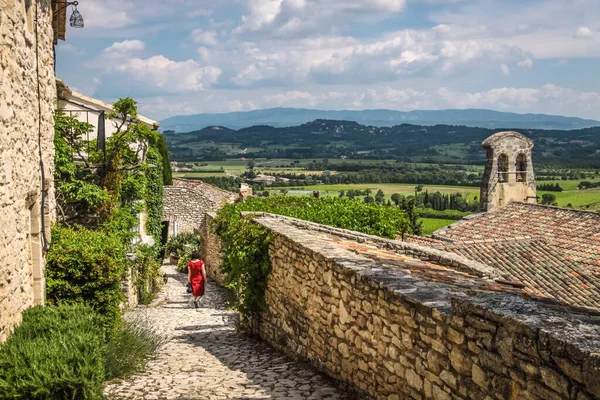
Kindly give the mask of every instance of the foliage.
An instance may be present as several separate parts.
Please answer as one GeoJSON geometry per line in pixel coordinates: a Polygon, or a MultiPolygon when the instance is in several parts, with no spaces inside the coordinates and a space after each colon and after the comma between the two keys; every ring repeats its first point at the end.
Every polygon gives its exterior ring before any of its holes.
{"type": "Polygon", "coordinates": [[[201,249],[201,240],[200,235],[193,233],[181,233],[170,238],[168,244],[167,242],[166,250],[169,254],[179,258],[177,266],[177,270],[180,272],[187,272],[187,265],[191,259],[192,251],[201,249]]]}
{"type": "Polygon", "coordinates": [[[542,204],[551,205],[556,203],[556,195],[549,193],[545,193],[543,194],[542,195],[542,200],[541,202],[542,204]]]}
{"type": "Polygon", "coordinates": [[[157,134],[156,136],[152,138],[150,143],[151,147],[157,149],[160,154],[161,158],[162,168],[163,181],[165,185],[173,185],[172,176],[172,172],[170,160],[170,155],[165,137],[161,134],[157,134]]]}
{"type": "Polygon", "coordinates": [[[121,321],[112,334],[106,346],[104,354],[104,364],[106,380],[118,378],[124,378],[131,375],[136,372],[140,371],[144,366],[147,360],[151,358],[161,346],[165,343],[165,339],[156,333],[149,325],[147,321],[139,318],[128,321],[121,321]]]}
{"type": "Polygon", "coordinates": [[[121,292],[121,281],[128,267],[124,245],[118,237],[105,232],[95,231],[80,227],[75,228],[56,225],[52,231],[52,241],[47,256],[46,276],[47,282],[47,297],[49,302],[57,304],[73,301],[82,301],[97,310],[105,319],[105,324],[109,327],[114,327],[120,318],[119,305],[123,296],[121,292]]]}
{"type": "Polygon", "coordinates": [[[417,235],[421,235],[422,231],[422,226],[423,222],[419,220],[419,214],[415,206],[415,200],[411,198],[408,202],[406,210],[406,214],[408,218],[409,222],[410,228],[413,234],[417,235]]]}
{"type": "Polygon", "coordinates": [[[561,186],[557,183],[555,184],[537,184],[536,187],[537,190],[542,191],[562,192],[563,190],[561,186]]]}
{"type": "Polygon", "coordinates": [[[226,205],[218,213],[214,221],[216,232],[221,239],[223,248],[223,262],[221,267],[226,277],[226,285],[232,289],[236,299],[235,307],[248,319],[264,308],[264,288],[271,268],[267,252],[271,235],[258,225],[251,223],[251,216],[241,218],[240,211],[258,211],[274,213],[361,232],[390,238],[394,238],[407,232],[409,227],[403,212],[397,208],[359,202],[344,198],[331,197],[327,198],[273,196],[268,198],[251,198],[244,202],[226,205]]]}
{"type": "Polygon", "coordinates": [[[142,245],[136,248],[135,256],[132,263],[132,267],[134,279],[134,283],[137,290],[138,300],[141,304],[148,304],[153,300],[154,296],[161,287],[161,263],[156,256],[156,248],[142,245]]]}
{"type": "Polygon", "coordinates": [[[63,303],[57,306],[36,306],[25,311],[22,322],[0,349],[0,399],[62,400],[85,399],[103,399],[103,384],[106,379],[124,378],[142,368],[146,362],[164,342],[143,320],[122,321],[112,330],[107,332],[104,325],[105,319],[90,306],[79,303],[63,303]]]}
{"type": "Polygon", "coordinates": [[[163,192],[163,168],[162,157],[158,149],[150,148],[147,155],[147,162],[143,169],[146,179],[145,194],[144,198],[147,212],[146,231],[154,238],[157,248],[161,240],[162,228],[163,192]]]}
{"type": "Polygon", "coordinates": [[[26,310],[23,315],[23,322],[18,326],[5,344],[0,347],[0,398],[5,399],[57,400],[90,399],[99,399],[103,398],[105,332],[103,326],[103,319],[88,306],[78,304],[70,305],[64,304],[57,307],[50,306],[44,307],[39,306],[26,310]]]}

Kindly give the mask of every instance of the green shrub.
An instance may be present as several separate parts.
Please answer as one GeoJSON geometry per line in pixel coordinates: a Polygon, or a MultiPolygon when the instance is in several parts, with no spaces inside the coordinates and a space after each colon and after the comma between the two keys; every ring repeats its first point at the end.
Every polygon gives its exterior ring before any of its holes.
{"type": "Polygon", "coordinates": [[[52,232],[52,242],[47,255],[46,277],[47,281],[47,297],[49,302],[59,304],[64,301],[82,301],[91,306],[104,316],[108,327],[113,326],[117,323],[120,317],[119,305],[123,297],[121,290],[122,279],[127,270],[129,262],[126,257],[126,249],[120,239],[106,232],[94,231],[82,228],[55,226],[52,232]]]}
{"type": "Polygon", "coordinates": [[[330,198],[286,197],[279,196],[266,198],[253,198],[241,203],[227,205],[218,212],[213,224],[222,242],[223,258],[221,269],[224,273],[227,285],[233,292],[235,299],[234,307],[242,314],[243,320],[247,321],[265,308],[264,292],[271,269],[268,251],[271,236],[267,230],[251,222],[253,216],[241,217],[240,211],[258,211],[274,213],[361,232],[391,238],[395,238],[409,230],[409,224],[402,211],[397,208],[352,201],[346,198],[330,198]]]}
{"type": "Polygon", "coordinates": [[[181,233],[171,237],[168,242],[166,246],[166,252],[171,255],[178,257],[180,257],[185,254],[186,249],[186,245],[199,246],[200,244],[200,237],[198,234],[190,233],[181,233]]]}
{"type": "Polygon", "coordinates": [[[135,258],[133,259],[132,266],[134,277],[134,282],[138,295],[138,299],[141,304],[148,304],[153,300],[154,296],[159,290],[162,285],[161,272],[161,263],[156,256],[156,246],[151,247],[142,245],[136,248],[135,258]]]}
{"type": "Polygon", "coordinates": [[[192,233],[181,233],[170,238],[166,246],[166,251],[170,254],[179,258],[177,266],[177,270],[180,272],[187,272],[187,265],[191,258],[192,251],[201,249],[201,240],[200,235],[192,233]]]}
{"type": "Polygon", "coordinates": [[[105,350],[105,363],[106,379],[124,378],[142,370],[147,360],[152,357],[155,353],[166,341],[160,336],[148,325],[147,321],[140,319],[135,319],[130,321],[121,321],[112,334],[105,350]]]}
{"type": "Polygon", "coordinates": [[[65,399],[102,399],[103,384],[105,376],[104,364],[105,332],[103,327],[104,321],[91,307],[79,304],[65,304],[55,307],[35,307],[28,310],[23,314],[23,321],[0,349],[0,399],[60,400],[65,399]]]}

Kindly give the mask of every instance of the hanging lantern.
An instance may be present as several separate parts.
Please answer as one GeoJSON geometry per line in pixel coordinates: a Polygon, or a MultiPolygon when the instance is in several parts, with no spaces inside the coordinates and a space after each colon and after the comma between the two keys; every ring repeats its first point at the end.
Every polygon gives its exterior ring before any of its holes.
{"type": "Polygon", "coordinates": [[[84,20],[81,14],[77,9],[77,4],[73,4],[73,10],[72,14],[70,18],[70,26],[74,28],[84,28],[84,20]]]}

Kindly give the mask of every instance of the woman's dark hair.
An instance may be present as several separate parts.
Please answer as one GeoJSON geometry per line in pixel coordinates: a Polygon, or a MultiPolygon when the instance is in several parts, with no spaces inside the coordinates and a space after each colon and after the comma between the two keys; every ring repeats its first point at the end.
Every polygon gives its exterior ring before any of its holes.
{"type": "Polygon", "coordinates": [[[193,260],[194,259],[199,259],[201,258],[201,254],[199,250],[194,250],[191,255],[191,259],[193,260]]]}

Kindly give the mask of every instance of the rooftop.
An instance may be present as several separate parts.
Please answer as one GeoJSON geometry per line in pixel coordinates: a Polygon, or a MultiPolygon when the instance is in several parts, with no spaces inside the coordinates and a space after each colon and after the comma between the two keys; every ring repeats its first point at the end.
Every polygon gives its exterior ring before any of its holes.
{"type": "Polygon", "coordinates": [[[218,205],[222,205],[226,203],[235,201],[237,199],[238,195],[232,192],[227,191],[206,183],[200,180],[195,180],[174,178],[172,186],[179,187],[185,187],[185,188],[202,192],[205,197],[218,205]]]}
{"type": "MultiPolygon", "coordinates": [[[[67,102],[75,100],[75,101],[79,100],[87,105],[92,105],[94,108],[102,111],[111,112],[113,109],[112,105],[73,90],[66,85],[62,80],[56,79],[58,98],[67,102]]],[[[138,114],[137,119],[142,122],[156,129],[160,126],[159,122],[138,114]]]]}
{"type": "Polygon", "coordinates": [[[523,285],[523,295],[552,299],[569,306],[600,309],[600,215],[596,213],[524,203],[511,203],[505,207],[496,209],[487,213],[476,214],[440,230],[435,232],[431,238],[414,237],[410,235],[406,237],[407,242],[451,252],[471,260],[478,261],[495,269],[503,279],[518,282],[523,285]]]}

